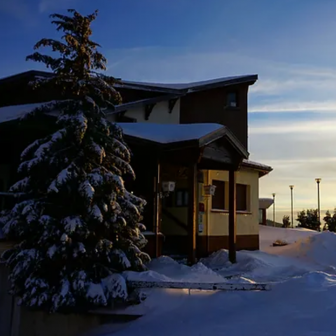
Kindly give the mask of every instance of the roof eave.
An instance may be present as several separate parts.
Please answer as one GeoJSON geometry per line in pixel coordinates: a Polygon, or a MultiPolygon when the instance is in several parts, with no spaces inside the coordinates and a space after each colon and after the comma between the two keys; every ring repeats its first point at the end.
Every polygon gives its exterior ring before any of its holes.
{"type": "Polygon", "coordinates": [[[183,94],[167,94],[162,96],[145,99],[140,100],[128,103],[117,105],[114,108],[114,110],[109,110],[106,114],[106,115],[110,115],[118,113],[132,109],[137,107],[144,106],[151,104],[155,104],[163,101],[167,101],[173,99],[177,99],[183,96],[183,94]]]}
{"type": "Polygon", "coordinates": [[[0,84],[4,84],[12,82],[16,80],[19,80],[27,77],[40,76],[48,77],[49,78],[53,76],[53,73],[44,71],[34,70],[30,70],[21,73],[9,76],[2,78],[0,78],[0,84]]]}
{"type": "Polygon", "coordinates": [[[272,169],[274,168],[270,167],[266,168],[258,167],[254,165],[244,162],[242,162],[241,166],[247,169],[257,171],[259,174],[259,178],[260,178],[267,175],[274,170],[272,169]]]}
{"type": "Polygon", "coordinates": [[[249,155],[249,153],[245,147],[240,141],[234,134],[231,130],[226,127],[226,131],[227,139],[231,144],[241,155],[242,159],[248,159],[249,155]]]}
{"type": "Polygon", "coordinates": [[[139,83],[135,83],[127,81],[121,81],[121,87],[133,89],[144,90],[151,90],[159,92],[172,93],[179,93],[183,94],[211,89],[220,87],[236,85],[243,84],[253,85],[258,79],[258,75],[257,74],[253,75],[241,76],[230,80],[226,80],[220,81],[216,83],[206,84],[194,87],[192,87],[192,83],[190,83],[190,87],[188,87],[177,89],[160,86],[150,85],[149,83],[143,84],[139,83]]]}
{"type": "Polygon", "coordinates": [[[202,86],[191,88],[188,89],[188,92],[194,92],[201,91],[218,88],[228,86],[243,84],[253,85],[258,79],[258,75],[251,75],[246,77],[231,79],[233,80],[225,80],[221,82],[214,83],[208,84],[202,86]]]}
{"type": "Polygon", "coordinates": [[[259,178],[263,177],[267,175],[274,170],[272,169],[268,170],[261,170],[263,171],[259,170],[259,178]]]}

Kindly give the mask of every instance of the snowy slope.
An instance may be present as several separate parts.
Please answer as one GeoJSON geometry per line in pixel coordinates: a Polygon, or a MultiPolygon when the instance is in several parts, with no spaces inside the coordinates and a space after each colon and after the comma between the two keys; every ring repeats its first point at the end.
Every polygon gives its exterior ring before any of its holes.
{"type": "Polygon", "coordinates": [[[151,262],[149,272],[141,275],[142,279],[149,277],[157,279],[176,279],[193,281],[201,279],[211,281],[218,280],[218,276],[223,277],[223,281],[229,281],[223,276],[234,273],[238,275],[230,280],[239,282],[268,281],[273,282],[273,289],[269,292],[222,292],[192,291],[190,296],[186,290],[147,290],[148,298],[139,306],[130,308],[128,312],[145,313],[144,317],[121,328],[115,333],[107,326],[103,330],[92,335],[110,335],[127,336],[133,334],[151,336],[159,334],[163,336],[207,335],[233,335],[238,336],[245,335],[300,336],[335,335],[336,320],[332,317],[336,307],[336,235],[329,232],[318,233],[299,229],[289,230],[274,228],[261,228],[261,243],[268,251],[238,251],[238,263],[232,266],[227,259],[227,251],[221,250],[191,268],[179,264],[167,257],[160,258],[151,262]],[[269,247],[269,243],[284,238],[292,244],[282,247],[269,247]]]}
{"type": "Polygon", "coordinates": [[[267,252],[270,252],[275,249],[268,249],[275,241],[279,239],[280,240],[285,241],[290,244],[295,242],[300,239],[309,237],[320,233],[316,231],[302,228],[287,229],[267,226],[259,225],[260,245],[260,249],[267,252]]]}

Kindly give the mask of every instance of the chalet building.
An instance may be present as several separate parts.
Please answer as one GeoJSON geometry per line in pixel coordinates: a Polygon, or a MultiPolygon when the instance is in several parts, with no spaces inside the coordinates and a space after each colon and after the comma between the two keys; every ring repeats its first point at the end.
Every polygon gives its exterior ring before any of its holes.
{"type": "MultiPolygon", "coordinates": [[[[230,259],[235,262],[235,249],[255,250],[259,249],[259,179],[272,171],[272,167],[249,160],[248,145],[248,88],[258,80],[257,75],[246,75],[186,84],[165,84],[124,81],[116,85],[123,98],[123,103],[106,113],[108,119],[119,124],[123,129],[126,141],[130,146],[134,155],[132,165],[137,175],[136,181],[126,181],[128,189],[145,198],[148,203],[144,216],[144,223],[147,228],[146,234],[149,242],[147,248],[152,257],[164,254],[184,256],[188,255],[190,262],[223,248],[229,249],[230,259]]],[[[51,89],[33,91],[28,84],[33,78],[53,76],[49,72],[29,71],[0,80],[0,151],[0,191],[5,192],[16,178],[15,173],[21,151],[32,141],[50,131],[54,125],[52,117],[47,116],[39,124],[35,123],[23,129],[17,121],[20,117],[42,103],[60,98],[59,93],[51,89]]],[[[0,205],[5,206],[9,199],[5,197],[0,205]]]]}
{"type": "Polygon", "coordinates": [[[274,200],[273,198],[259,198],[259,224],[262,225],[267,225],[267,209],[269,209],[272,204],[273,206],[274,200]]]}

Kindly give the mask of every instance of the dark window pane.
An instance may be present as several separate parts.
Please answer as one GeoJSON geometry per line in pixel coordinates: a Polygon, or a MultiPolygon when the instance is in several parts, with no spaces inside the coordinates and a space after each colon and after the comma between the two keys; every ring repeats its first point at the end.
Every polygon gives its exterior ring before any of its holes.
{"type": "Polygon", "coordinates": [[[187,207],[188,205],[188,201],[189,195],[188,190],[182,189],[183,190],[178,190],[176,191],[175,202],[176,207],[187,207]]]}
{"type": "Polygon", "coordinates": [[[235,92],[229,92],[227,95],[227,107],[236,107],[238,106],[238,102],[237,93],[235,92]]]}
{"type": "Polygon", "coordinates": [[[215,193],[214,197],[213,195],[212,198],[212,209],[224,210],[225,208],[225,183],[224,181],[214,180],[213,179],[212,184],[216,186],[215,193]]]}
{"type": "Polygon", "coordinates": [[[189,195],[188,191],[185,191],[184,196],[184,206],[188,206],[189,196],[189,195]]]}
{"type": "Polygon", "coordinates": [[[183,192],[184,191],[180,190],[176,192],[176,206],[179,207],[183,206],[183,192]]]}
{"type": "Polygon", "coordinates": [[[247,186],[242,184],[236,184],[236,210],[239,211],[247,211],[247,186]]]}

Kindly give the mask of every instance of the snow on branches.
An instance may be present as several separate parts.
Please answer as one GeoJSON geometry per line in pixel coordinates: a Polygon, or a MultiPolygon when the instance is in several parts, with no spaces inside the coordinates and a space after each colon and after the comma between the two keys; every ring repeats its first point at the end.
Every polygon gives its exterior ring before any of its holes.
{"type": "Polygon", "coordinates": [[[70,16],[52,15],[58,30],[64,31],[63,42],[44,38],[36,44],[35,49],[48,46],[62,55],[58,58],[36,52],[27,59],[42,62],[55,73],[45,81],[39,78],[32,84],[37,89],[42,86],[63,92],[64,100],[54,101],[33,111],[31,115],[38,117],[44,112],[57,111],[57,120],[47,136],[36,140],[23,151],[18,169],[20,180],[11,187],[11,191],[21,195],[12,209],[0,218],[4,234],[18,243],[14,248],[5,252],[4,257],[9,268],[12,293],[20,298],[21,304],[36,309],[67,312],[88,310],[98,306],[106,306],[114,300],[126,300],[128,295],[125,280],[120,273],[126,270],[142,271],[146,269],[145,264],[150,258],[140,250],[146,245],[146,240],[141,231],[146,229],[140,222],[145,201],[126,190],[123,178],[125,174],[135,177],[131,164],[131,153],[123,138],[122,129],[105,119],[104,109],[120,103],[120,95],[113,87],[115,79],[95,72],[106,68],[104,56],[97,51],[98,44],[90,40],[91,31],[90,24],[96,17],[97,13],[85,17],[71,10],[70,16]]]}

